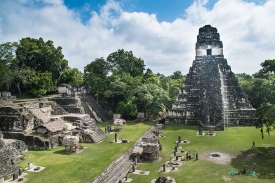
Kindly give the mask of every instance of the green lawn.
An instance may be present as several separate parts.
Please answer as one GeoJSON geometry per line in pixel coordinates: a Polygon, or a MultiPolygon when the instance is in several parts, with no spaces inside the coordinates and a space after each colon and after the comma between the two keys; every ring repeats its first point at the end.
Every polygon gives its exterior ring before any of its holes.
{"type": "MultiPolygon", "coordinates": [[[[121,154],[135,143],[138,138],[150,128],[155,123],[151,122],[137,123],[132,122],[128,122],[125,126],[125,130],[118,132],[118,138],[125,138],[131,141],[127,144],[116,144],[111,142],[114,140],[114,134],[109,134],[105,140],[99,144],[87,143],[80,144],[87,147],[82,153],[69,155],[64,152],[64,147],[57,147],[53,149],[44,151],[39,151],[31,150],[25,154],[25,159],[18,165],[26,169],[28,162],[32,162],[35,165],[46,167],[44,170],[38,173],[30,173],[26,171],[29,174],[25,177],[28,178],[28,183],[75,183],[91,181],[98,175],[114,160],[121,154]]],[[[104,123],[100,123],[99,125],[102,129],[111,124],[104,123]]]]}
{"type": "MultiPolygon", "coordinates": [[[[260,131],[254,127],[235,127],[229,128],[225,131],[217,132],[215,137],[211,136],[204,136],[202,137],[196,136],[197,127],[193,127],[181,125],[166,125],[163,133],[166,137],[160,139],[163,149],[161,153],[162,161],[151,163],[140,163],[136,169],[150,171],[149,176],[141,175],[136,175],[129,173],[128,177],[133,179],[132,183],[149,183],[151,180],[160,176],[169,176],[174,177],[177,183],[202,183],[200,182],[209,183],[231,182],[238,183],[275,182],[275,149],[273,149],[275,142],[275,134],[273,131],[270,138],[266,135],[264,140],[261,138],[260,131]],[[192,160],[186,162],[180,167],[178,172],[162,173],[158,173],[158,169],[167,161],[169,160],[176,141],[179,135],[184,140],[189,140],[191,144],[181,144],[183,149],[191,152],[195,151],[199,153],[199,161],[192,160]],[[227,154],[231,157],[231,161],[226,164],[218,164],[208,158],[208,155],[212,152],[218,152],[227,154]],[[257,177],[237,175],[233,176],[226,174],[232,170],[243,170],[244,168],[251,170],[256,167],[257,177]],[[253,139],[256,143],[256,149],[251,149],[253,139]]],[[[18,165],[26,168],[29,161],[36,165],[44,166],[47,168],[38,173],[28,173],[27,178],[31,179],[27,182],[68,183],[90,181],[104,170],[108,164],[133,144],[144,132],[150,128],[153,123],[145,123],[127,123],[125,130],[119,133],[119,138],[127,138],[131,142],[128,144],[115,144],[111,143],[114,139],[114,134],[110,134],[104,141],[99,144],[81,144],[88,147],[82,153],[69,155],[64,154],[63,147],[58,147],[54,149],[46,151],[31,151],[26,154],[26,159],[18,165]]],[[[109,124],[99,124],[102,129],[109,124]]]]}
{"type": "Polygon", "coordinates": [[[205,136],[201,137],[195,135],[199,127],[194,127],[179,125],[166,125],[163,132],[166,137],[160,139],[163,146],[163,150],[161,153],[162,161],[154,163],[142,163],[138,165],[137,170],[146,170],[151,172],[148,176],[140,175],[136,175],[129,173],[128,177],[133,179],[132,183],[141,183],[150,182],[151,180],[160,176],[169,176],[174,177],[177,183],[202,183],[200,182],[209,183],[234,182],[234,183],[267,182],[275,182],[275,134],[273,133],[270,138],[266,135],[264,140],[261,138],[260,131],[254,127],[235,127],[229,128],[225,131],[216,132],[216,136],[205,136]],[[182,149],[193,152],[194,151],[198,152],[199,156],[199,161],[192,160],[186,162],[180,167],[178,172],[162,173],[158,173],[159,168],[167,161],[168,161],[173,153],[172,152],[179,135],[184,140],[189,140],[191,144],[182,144],[182,149]],[[208,158],[208,155],[213,152],[218,152],[229,155],[232,159],[226,164],[218,164],[208,158]],[[256,167],[257,176],[256,177],[237,175],[233,176],[228,174],[229,171],[234,170],[242,170],[245,168],[248,170],[252,170],[256,167]],[[256,143],[256,149],[251,149],[253,139],[256,143]]]}

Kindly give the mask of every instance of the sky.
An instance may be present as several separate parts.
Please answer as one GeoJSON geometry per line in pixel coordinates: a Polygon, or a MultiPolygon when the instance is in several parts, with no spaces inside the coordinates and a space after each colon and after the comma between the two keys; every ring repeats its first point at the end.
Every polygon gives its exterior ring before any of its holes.
{"type": "Polygon", "coordinates": [[[14,42],[26,37],[37,38],[43,37],[44,41],[50,40],[54,42],[55,47],[61,46],[64,56],[69,62],[69,66],[83,71],[85,66],[100,57],[105,57],[121,48],[127,51],[132,51],[135,56],[144,60],[146,67],[151,69],[155,73],[163,74],[167,76],[176,71],[180,71],[185,75],[189,70],[195,57],[195,46],[199,28],[205,25],[210,25],[217,28],[223,45],[223,53],[234,73],[242,73],[253,74],[261,68],[260,64],[266,60],[275,58],[275,26],[274,22],[275,14],[275,0],[0,0],[0,44],[7,42],[14,42]]]}

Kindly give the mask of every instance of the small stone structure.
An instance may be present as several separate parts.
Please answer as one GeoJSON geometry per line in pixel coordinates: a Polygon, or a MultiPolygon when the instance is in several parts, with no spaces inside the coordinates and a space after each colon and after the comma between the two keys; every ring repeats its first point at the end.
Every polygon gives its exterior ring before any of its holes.
{"type": "Polygon", "coordinates": [[[123,129],[124,124],[126,124],[126,120],[122,119],[121,120],[121,115],[119,114],[114,114],[113,119],[114,120],[113,125],[117,127],[121,126],[123,129]]]}
{"type": "Polygon", "coordinates": [[[70,152],[77,152],[78,150],[79,142],[79,138],[78,136],[74,136],[68,135],[64,137],[63,142],[63,146],[65,146],[65,150],[67,150],[67,146],[71,147],[70,148],[70,150],[69,148],[70,152]]]}
{"type": "Polygon", "coordinates": [[[248,125],[252,125],[256,119],[254,115],[255,111],[250,104],[247,97],[238,83],[238,81],[223,55],[223,45],[216,28],[210,26],[210,25],[206,25],[199,29],[199,35],[197,36],[196,51],[196,58],[193,62],[192,68],[190,66],[189,72],[186,76],[186,79],[178,93],[175,101],[172,105],[172,109],[168,113],[165,123],[170,124],[200,125],[204,128],[209,125],[216,127],[212,130],[224,130],[224,126],[248,125]]]}
{"type": "Polygon", "coordinates": [[[63,83],[59,85],[58,88],[58,94],[63,95],[61,96],[66,95],[73,95],[74,94],[73,87],[72,86],[68,84],[63,83]]]}
{"type": "Polygon", "coordinates": [[[138,112],[136,121],[144,121],[145,120],[145,116],[144,112],[138,112]]]}
{"type": "Polygon", "coordinates": [[[137,142],[133,150],[132,155],[137,159],[137,163],[138,161],[139,163],[141,158],[146,159],[154,159],[158,160],[159,156],[159,151],[163,149],[162,148],[159,139],[153,137],[151,138],[145,138],[145,137],[143,138],[137,142]]]}
{"type": "Polygon", "coordinates": [[[52,121],[50,121],[39,126],[38,126],[35,128],[37,133],[44,134],[44,135],[46,134],[50,136],[60,133],[61,133],[67,130],[68,127],[65,123],[64,125],[64,121],[59,118],[57,118],[52,121]]]}
{"type": "Polygon", "coordinates": [[[3,106],[14,104],[12,103],[17,100],[15,96],[12,96],[10,92],[5,91],[1,91],[3,92],[0,92],[0,107],[3,106]]]}
{"type": "Polygon", "coordinates": [[[158,136],[162,135],[163,125],[164,124],[160,124],[159,123],[155,124],[154,128],[155,126],[155,130],[156,136],[158,136]]]}

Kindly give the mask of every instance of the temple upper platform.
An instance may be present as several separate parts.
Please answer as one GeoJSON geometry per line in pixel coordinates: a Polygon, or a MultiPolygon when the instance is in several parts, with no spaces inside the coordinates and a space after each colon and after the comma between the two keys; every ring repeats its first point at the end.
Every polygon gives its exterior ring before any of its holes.
{"type": "Polygon", "coordinates": [[[199,35],[197,36],[196,51],[196,56],[202,56],[219,55],[223,55],[223,45],[221,40],[220,42],[220,36],[216,28],[212,27],[209,25],[205,25],[205,26],[199,29],[199,35]]]}

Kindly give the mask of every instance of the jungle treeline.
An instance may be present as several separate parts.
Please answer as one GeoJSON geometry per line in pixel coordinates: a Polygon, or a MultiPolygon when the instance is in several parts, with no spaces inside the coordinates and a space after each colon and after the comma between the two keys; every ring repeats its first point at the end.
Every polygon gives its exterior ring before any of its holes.
{"type": "MultiPolygon", "coordinates": [[[[135,57],[132,51],[127,51],[121,49],[109,54],[107,58],[97,58],[94,60],[88,61],[83,73],[76,68],[69,67],[68,62],[64,57],[61,46],[55,47],[52,40],[44,41],[42,37],[38,39],[26,37],[16,42],[7,42],[0,45],[0,91],[10,91],[15,95],[21,95],[21,93],[27,93],[35,97],[56,93],[58,85],[62,83],[66,83],[75,86],[86,86],[96,101],[111,113],[120,113],[126,119],[136,118],[137,112],[143,112],[148,116],[157,116],[163,111],[170,108],[185,78],[180,71],[175,71],[171,76],[166,76],[160,73],[153,73],[151,69],[146,67],[143,59],[135,57]]],[[[259,71],[254,74],[250,75],[244,73],[236,74],[240,84],[247,95],[250,102],[256,110],[256,116],[258,119],[254,126],[261,129],[262,137],[264,137],[264,130],[268,133],[275,128],[275,60],[266,60],[261,63],[259,71]]]]}

